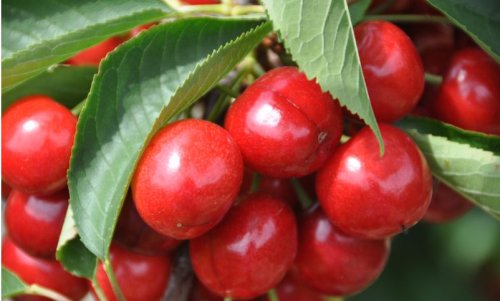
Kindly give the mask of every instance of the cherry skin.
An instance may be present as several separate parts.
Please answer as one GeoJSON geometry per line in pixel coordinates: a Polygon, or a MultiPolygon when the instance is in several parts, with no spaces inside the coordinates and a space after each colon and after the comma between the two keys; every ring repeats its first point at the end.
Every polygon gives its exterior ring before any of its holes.
{"type": "Polygon", "coordinates": [[[306,284],[324,294],[338,296],[345,296],[357,293],[369,286],[380,274],[384,268],[388,257],[390,246],[390,239],[373,240],[360,239],[346,235],[336,227],[332,225],[323,211],[317,205],[303,215],[300,221],[299,234],[299,248],[295,265],[299,276],[306,284]]]}
{"type": "Polygon", "coordinates": [[[55,253],[67,210],[69,197],[68,192],[64,190],[49,196],[38,196],[30,195],[14,190],[11,194],[6,205],[5,218],[6,226],[11,239],[18,245],[33,256],[42,257],[54,258],[55,253]]]}
{"type": "MultiPolygon", "coordinates": [[[[147,300],[156,301],[160,300],[167,287],[170,275],[171,267],[171,263],[169,258],[165,256],[147,256],[129,251],[113,243],[110,249],[110,259],[114,274],[126,300],[129,301],[138,301],[147,300]]],[[[117,299],[101,262],[97,267],[96,278],[108,301],[116,301],[117,299]]],[[[95,292],[92,287],[92,292],[95,297],[95,292]]]]}
{"type": "Polygon", "coordinates": [[[102,59],[106,58],[106,55],[117,47],[124,41],[117,37],[113,37],[82,51],[66,61],[66,63],[71,65],[78,66],[85,65],[98,66],[102,59]]]}
{"type": "Polygon", "coordinates": [[[212,228],[221,220],[232,204],[236,197],[241,185],[243,174],[243,163],[240,151],[228,132],[216,124],[201,120],[187,119],[170,124],[159,132],[152,140],[141,158],[132,182],[133,197],[138,211],[145,222],[156,231],[167,236],[178,239],[189,239],[199,236],[212,228]]]}
{"type": "Polygon", "coordinates": [[[354,136],[345,144],[340,147],[318,173],[316,180],[316,188],[320,203],[332,222],[342,231],[355,237],[371,239],[381,239],[392,236],[416,224],[424,215],[430,203],[432,191],[432,177],[425,159],[415,143],[402,131],[392,126],[385,124],[379,124],[385,147],[384,156],[380,157],[378,141],[372,131],[367,126],[354,136]]]}
{"type": "Polygon", "coordinates": [[[265,293],[279,283],[293,263],[297,249],[297,227],[295,217],[292,211],[283,201],[264,194],[255,194],[247,197],[229,211],[226,217],[216,228],[204,235],[195,239],[190,242],[190,253],[193,267],[198,279],[208,288],[221,296],[238,299],[246,299],[253,298],[265,293]]]}
{"type": "MultiPolygon", "coordinates": [[[[224,298],[219,296],[216,294],[212,292],[201,284],[198,280],[195,280],[195,281],[191,290],[191,292],[188,301],[224,301],[224,298]]],[[[250,299],[256,301],[261,300],[261,298],[257,298],[255,299],[250,299]]],[[[234,301],[238,301],[235,298],[234,301]]]]}
{"type": "MultiPolygon", "coordinates": [[[[279,284],[275,289],[279,299],[279,301],[327,301],[328,299],[324,296],[318,292],[314,290],[305,284],[298,276],[296,272],[292,269],[279,284]]],[[[267,296],[264,301],[271,301],[267,296]]]]}
{"type": "Polygon", "coordinates": [[[146,255],[162,255],[174,250],[183,242],[178,240],[159,234],[148,226],[139,215],[131,198],[128,196],[123,205],[114,235],[114,240],[128,249],[132,251],[146,255]]]}
{"type": "Polygon", "coordinates": [[[468,48],[456,52],[452,58],[448,69],[446,73],[437,98],[435,106],[436,114],[439,119],[465,129],[490,134],[500,135],[500,66],[484,52],[477,48],[468,48]]]}
{"type": "Polygon", "coordinates": [[[5,113],[2,119],[2,177],[5,182],[14,189],[30,194],[41,195],[51,194],[65,187],[66,183],[66,174],[69,167],[69,163],[76,127],[77,119],[68,109],[46,96],[36,95],[22,98],[12,105],[5,113]]]}
{"type": "MultiPolygon", "coordinates": [[[[288,179],[283,179],[275,178],[264,176],[260,176],[258,186],[256,192],[260,192],[264,193],[269,194],[286,202],[292,209],[296,207],[299,203],[298,199],[293,186],[288,179]]],[[[251,188],[254,174],[250,172],[245,171],[241,188],[239,194],[242,195],[250,193],[251,188]]]]}
{"type": "Polygon", "coordinates": [[[150,28],[158,24],[156,23],[150,23],[142,25],[141,25],[134,28],[130,31],[127,38],[129,39],[134,37],[136,36],[142,32],[149,29],[150,28]]]}
{"type": "MultiPolygon", "coordinates": [[[[87,282],[84,279],[76,277],[65,271],[58,261],[33,257],[14,244],[10,238],[6,236],[3,241],[2,246],[2,265],[19,276],[26,284],[37,284],[55,291],[63,295],[72,300],[81,300],[86,294],[88,290],[87,282]]],[[[49,299],[44,297],[28,295],[16,296],[16,300],[25,301],[48,301],[49,299]]]]}
{"type": "Polygon", "coordinates": [[[428,222],[433,223],[442,223],[451,221],[462,216],[473,208],[473,204],[445,184],[437,180],[434,180],[432,200],[426,213],[423,219],[428,222]]]}
{"type": "Polygon", "coordinates": [[[342,130],[342,118],[339,104],[327,93],[323,93],[320,87],[316,82],[308,80],[304,74],[294,67],[282,67],[271,70],[261,77],[245,90],[236,100],[227,113],[225,121],[225,127],[231,134],[241,149],[246,165],[251,169],[270,177],[283,178],[299,177],[312,173],[323,164],[339,142],[342,130]]]}
{"type": "Polygon", "coordinates": [[[354,31],[362,68],[368,92],[375,115],[379,122],[392,122],[401,118],[410,112],[416,105],[424,89],[424,71],[421,59],[415,47],[409,37],[400,29],[391,23],[384,21],[368,21],[355,26],[354,31]]]}

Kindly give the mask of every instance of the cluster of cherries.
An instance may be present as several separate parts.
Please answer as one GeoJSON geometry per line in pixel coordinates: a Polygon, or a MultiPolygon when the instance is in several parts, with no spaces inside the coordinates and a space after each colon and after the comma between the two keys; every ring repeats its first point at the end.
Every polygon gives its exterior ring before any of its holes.
{"type": "MultiPolygon", "coordinates": [[[[435,39],[435,35],[450,34],[450,30],[431,29],[400,28],[386,21],[368,21],[355,26],[355,35],[368,91],[385,145],[385,154],[380,156],[378,140],[368,127],[358,127],[359,118],[342,111],[338,102],[295,67],[275,67],[250,85],[233,103],[226,114],[224,126],[198,119],[185,119],[169,124],[155,135],[141,157],[131,184],[131,192],[124,203],[110,251],[112,267],[126,300],[159,300],[166,289],[170,275],[172,254],[185,240],[189,240],[189,252],[196,279],[190,301],[258,298],[274,287],[281,301],[325,300],[325,296],[348,296],[364,290],[380,275],[388,258],[391,238],[424,219],[431,222],[449,221],[471,209],[471,204],[444,184],[433,180],[426,161],[416,144],[402,131],[390,124],[410,113],[432,116],[466,129],[500,135],[500,67],[479,48],[451,47],[445,38],[435,39]],[[424,70],[444,75],[440,87],[425,86],[424,70]],[[312,199],[319,199],[319,205],[300,202],[295,190],[301,186],[312,199]],[[346,143],[339,145],[346,124],[351,137],[346,143]]],[[[77,120],[69,110],[45,95],[33,95],[19,100],[7,110],[2,119],[2,180],[13,189],[8,197],[5,215],[7,231],[2,247],[2,264],[27,282],[42,285],[75,300],[81,299],[91,287],[88,282],[65,271],[55,259],[55,251],[68,205],[66,177],[77,120]]],[[[68,60],[72,64],[96,64],[123,40],[113,38],[68,60]]],[[[98,265],[97,280],[107,300],[117,300],[103,266],[98,265]]],[[[45,300],[40,297],[20,296],[20,300],[45,300]]],[[[148,27],[132,31],[132,36],[148,27]]]]}

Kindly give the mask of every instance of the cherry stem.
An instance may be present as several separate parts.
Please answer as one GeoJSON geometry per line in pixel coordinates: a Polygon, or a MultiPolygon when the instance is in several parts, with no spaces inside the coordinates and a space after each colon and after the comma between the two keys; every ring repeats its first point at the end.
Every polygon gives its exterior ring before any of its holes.
{"type": "Polygon", "coordinates": [[[126,300],[120,287],[117,280],[115,275],[110,261],[108,257],[103,263],[104,263],[104,268],[107,275],[110,283],[116,296],[119,301],[126,301],[126,300]]]}
{"type": "Polygon", "coordinates": [[[98,300],[103,301],[108,301],[106,297],[103,292],[102,288],[98,282],[94,277],[92,280],[92,284],[95,292],[98,298],[98,300]]]}
{"type": "Polygon", "coordinates": [[[443,77],[439,75],[429,73],[425,73],[424,77],[426,82],[427,82],[433,85],[439,85],[442,83],[443,79],[443,77]]]}
{"type": "MultiPolygon", "coordinates": [[[[210,121],[214,122],[218,119],[220,115],[229,104],[229,101],[230,97],[225,93],[221,93],[221,94],[217,100],[210,113],[207,119],[210,121]]],[[[234,91],[233,89],[238,88],[245,77],[247,73],[247,71],[246,70],[242,70],[236,77],[233,82],[230,86],[229,90],[234,91]]]]}
{"type": "Polygon", "coordinates": [[[304,210],[306,210],[311,207],[313,203],[311,199],[307,193],[303,188],[298,179],[294,178],[290,180],[299,199],[301,205],[304,210]]]}
{"type": "Polygon", "coordinates": [[[225,296],[224,301],[232,301],[232,298],[230,297],[226,297],[225,296]]]}
{"type": "Polygon", "coordinates": [[[59,293],[52,290],[36,284],[29,285],[25,292],[26,294],[37,295],[49,298],[49,299],[57,301],[71,301],[70,299],[59,293]]]}
{"type": "Polygon", "coordinates": [[[382,20],[394,22],[411,23],[443,23],[450,24],[450,20],[446,18],[447,17],[430,15],[412,14],[405,15],[403,14],[388,15],[382,14],[372,14],[366,15],[363,19],[363,21],[374,20],[382,20]]]}
{"type": "Polygon", "coordinates": [[[269,301],[279,301],[279,298],[277,294],[275,289],[272,289],[268,291],[268,295],[269,301]]]}
{"type": "Polygon", "coordinates": [[[342,301],[345,299],[341,297],[327,297],[326,300],[329,301],[342,301]]]}
{"type": "Polygon", "coordinates": [[[226,86],[218,84],[215,88],[226,95],[231,97],[236,98],[239,96],[239,93],[238,93],[230,88],[226,86]]]}
{"type": "Polygon", "coordinates": [[[261,178],[259,174],[255,172],[256,173],[253,173],[251,186],[250,189],[250,193],[256,192],[258,190],[260,183],[261,178]]]}
{"type": "Polygon", "coordinates": [[[71,109],[72,114],[76,116],[80,116],[79,115],[81,112],[85,104],[86,100],[85,98],[84,100],[79,103],[71,109]]]}

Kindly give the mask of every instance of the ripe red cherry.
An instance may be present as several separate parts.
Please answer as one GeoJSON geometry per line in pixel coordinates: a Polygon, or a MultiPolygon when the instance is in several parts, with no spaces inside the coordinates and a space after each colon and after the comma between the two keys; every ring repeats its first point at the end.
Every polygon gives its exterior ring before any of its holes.
{"type": "MultiPolygon", "coordinates": [[[[279,284],[275,289],[279,299],[279,301],[328,301],[327,297],[314,290],[305,284],[298,276],[296,272],[292,269],[279,284]]],[[[271,301],[268,297],[264,301],[271,301]]]]}
{"type": "Polygon", "coordinates": [[[139,163],[132,182],[133,198],[139,213],[146,223],[155,230],[165,235],[178,239],[189,239],[199,236],[212,228],[221,220],[232,204],[238,193],[243,178],[243,163],[239,149],[227,131],[215,124],[201,120],[189,119],[173,123],[164,128],[154,137],[145,151],[139,163]]]}
{"type": "Polygon", "coordinates": [[[391,23],[384,21],[367,21],[356,26],[354,30],[364,77],[375,115],[379,122],[391,122],[401,118],[410,112],[416,105],[424,89],[424,71],[421,59],[415,47],[408,36],[400,29],[391,23]]]}
{"type": "Polygon", "coordinates": [[[307,285],[326,295],[345,296],[354,294],[366,288],[380,275],[387,261],[390,245],[389,239],[377,240],[366,240],[348,236],[332,225],[325,214],[318,206],[307,212],[300,220],[299,235],[299,249],[295,265],[299,276],[307,285]]]}
{"type": "Polygon", "coordinates": [[[36,196],[30,195],[14,190],[9,197],[6,207],[5,215],[6,227],[11,238],[15,243],[33,256],[42,257],[54,257],[67,209],[69,196],[67,191],[65,190],[49,196],[36,196]]]}
{"type": "Polygon", "coordinates": [[[93,65],[98,66],[101,60],[105,58],[108,53],[113,50],[123,42],[120,38],[116,37],[112,37],[100,43],[82,51],[66,61],[68,64],[77,66],[84,65],[93,65]]]}
{"type": "Polygon", "coordinates": [[[456,52],[452,58],[448,69],[446,73],[437,98],[435,108],[438,118],[444,121],[465,129],[482,132],[489,134],[500,135],[500,66],[483,51],[475,48],[468,48],[456,52]]]}
{"type": "Polygon", "coordinates": [[[131,198],[129,196],[125,201],[118,220],[114,237],[115,241],[127,247],[129,250],[146,255],[162,255],[177,248],[183,241],[178,240],[159,234],[148,226],[139,215],[131,198]]]}
{"type": "MultiPolygon", "coordinates": [[[[127,301],[160,300],[167,287],[170,275],[171,265],[170,259],[165,256],[149,256],[143,255],[129,251],[116,245],[111,245],[110,251],[111,263],[117,281],[127,301]]],[[[103,291],[108,301],[116,301],[116,298],[103,266],[101,262],[97,269],[96,278],[103,291]]],[[[91,292],[95,295],[93,288],[91,292]]]]}
{"type": "Polygon", "coordinates": [[[300,177],[311,173],[320,167],[325,161],[338,143],[342,132],[342,118],[339,104],[328,94],[323,92],[317,83],[309,80],[296,67],[281,67],[268,72],[256,81],[241,94],[230,108],[226,117],[225,126],[238,144],[242,152],[246,165],[252,169],[267,176],[281,178],[300,177]]]}
{"type": "Polygon", "coordinates": [[[366,127],[339,148],[319,172],[316,179],[316,188],[320,203],[332,222],[345,233],[356,237],[374,239],[380,239],[392,236],[416,224],[424,215],[430,202],[432,191],[432,178],[426,160],[414,142],[402,131],[392,126],[384,124],[379,124],[385,147],[385,154],[381,158],[378,150],[379,146],[376,137],[370,129],[366,127]]]}
{"type": "Polygon", "coordinates": [[[22,98],[12,105],[5,113],[2,119],[2,179],[13,188],[31,194],[42,195],[50,194],[64,188],[66,184],[66,174],[69,167],[69,163],[76,127],[77,119],[68,109],[46,96],[36,95],[22,98]]]}
{"type": "Polygon", "coordinates": [[[433,184],[433,194],[431,202],[427,211],[423,219],[428,222],[437,223],[449,222],[462,216],[473,208],[473,204],[443,183],[437,180],[434,180],[433,184]]]}
{"type": "Polygon", "coordinates": [[[256,194],[247,197],[240,203],[231,209],[223,221],[215,228],[203,236],[190,241],[190,254],[194,270],[199,280],[212,291],[222,296],[234,298],[247,299],[259,296],[278,284],[292,264],[297,250],[297,233],[295,216],[291,210],[283,201],[264,194],[256,194]]]}
{"type": "MultiPolygon", "coordinates": [[[[2,265],[19,276],[22,280],[28,284],[37,284],[55,291],[63,295],[72,300],[80,300],[84,297],[88,290],[87,282],[84,279],[78,278],[65,271],[58,261],[33,257],[14,244],[9,237],[5,236],[2,245],[2,265]]],[[[44,297],[23,295],[16,297],[16,300],[25,301],[48,301],[49,299],[44,297]]]]}

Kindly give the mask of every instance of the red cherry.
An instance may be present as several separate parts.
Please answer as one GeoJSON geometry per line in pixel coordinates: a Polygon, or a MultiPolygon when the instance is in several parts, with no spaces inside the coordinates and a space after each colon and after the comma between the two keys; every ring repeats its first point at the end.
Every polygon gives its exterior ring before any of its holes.
{"type": "Polygon", "coordinates": [[[304,74],[294,67],[281,67],[268,72],[257,80],[240,95],[228,111],[225,122],[225,126],[238,144],[242,152],[246,165],[258,172],[271,177],[281,178],[300,177],[311,173],[320,167],[325,161],[339,142],[342,130],[342,118],[339,104],[328,93],[323,93],[319,85],[313,81],[308,80],[304,74]]]}
{"type": "Polygon", "coordinates": [[[115,241],[127,247],[129,250],[146,255],[162,255],[177,248],[183,241],[178,240],[159,234],[148,226],[139,215],[131,198],[127,197],[122,208],[114,236],[115,241]]]}
{"type": "MultiPolygon", "coordinates": [[[[55,291],[67,297],[72,300],[79,300],[84,297],[88,290],[87,282],[83,278],[78,278],[65,271],[58,261],[33,257],[14,244],[9,237],[6,236],[3,241],[2,248],[2,265],[19,276],[22,280],[28,284],[37,284],[55,291]]],[[[16,297],[16,300],[25,301],[46,301],[51,300],[43,297],[22,295],[16,297]]]]}
{"type": "MultiPolygon", "coordinates": [[[[275,178],[264,176],[260,176],[259,184],[256,192],[260,192],[268,194],[280,199],[286,202],[291,208],[295,208],[299,203],[298,199],[293,186],[288,179],[283,179],[275,178]]],[[[249,193],[251,188],[253,177],[253,173],[245,171],[243,179],[243,183],[240,191],[240,195],[244,194],[249,193]]]]}
{"type": "Polygon", "coordinates": [[[435,106],[436,113],[439,119],[465,129],[482,132],[489,134],[500,135],[500,66],[484,52],[477,48],[468,48],[456,52],[452,58],[448,69],[446,73],[437,98],[435,106]]]}
{"type": "Polygon", "coordinates": [[[156,25],[158,23],[151,23],[142,25],[136,27],[131,30],[128,36],[128,39],[132,38],[136,36],[142,32],[156,25]]]}
{"type": "Polygon", "coordinates": [[[379,240],[368,240],[351,237],[343,233],[331,224],[327,217],[319,207],[315,207],[303,216],[300,221],[299,234],[299,249],[296,261],[296,265],[299,276],[308,285],[322,293],[329,295],[341,296],[352,295],[368,287],[380,275],[387,261],[390,245],[389,239],[379,240]]]}
{"type": "Polygon", "coordinates": [[[205,235],[190,241],[190,254],[195,273],[200,281],[208,288],[221,296],[244,299],[253,298],[265,293],[279,283],[293,263],[297,248],[297,238],[296,221],[292,211],[283,201],[264,194],[254,194],[246,198],[240,203],[231,209],[223,221],[215,228],[205,235]]]}
{"type": "Polygon", "coordinates": [[[413,110],[422,94],[424,86],[424,71],[421,59],[415,47],[407,35],[400,29],[391,23],[384,21],[367,21],[356,26],[354,30],[364,77],[375,115],[378,121],[391,122],[399,119],[413,110]]]}
{"type": "Polygon", "coordinates": [[[433,184],[433,194],[431,202],[427,211],[424,217],[425,222],[438,223],[449,222],[462,216],[473,208],[473,204],[443,183],[437,180],[434,180],[433,184]]]}
{"type": "Polygon", "coordinates": [[[138,165],[132,184],[133,198],[139,213],[146,223],[155,230],[165,235],[178,239],[190,239],[205,233],[216,225],[230,208],[238,193],[243,178],[243,163],[238,147],[227,131],[215,124],[201,120],[189,119],[173,123],[164,128],[154,137],[145,151],[138,165]]]}
{"type": "Polygon", "coordinates": [[[372,131],[367,126],[339,148],[319,172],[316,179],[316,188],[321,206],[334,224],[344,232],[355,237],[374,239],[380,239],[392,236],[416,224],[424,215],[430,202],[432,191],[432,177],[425,159],[415,143],[402,131],[392,126],[384,124],[379,124],[385,147],[385,152],[382,158],[379,153],[379,144],[372,131]]]}
{"type": "Polygon", "coordinates": [[[107,54],[113,50],[122,43],[121,39],[117,37],[113,37],[82,51],[66,61],[67,64],[78,66],[83,65],[93,65],[98,66],[101,60],[105,58],[107,54]]]}
{"type": "MultiPolygon", "coordinates": [[[[112,244],[110,250],[111,263],[115,276],[124,296],[127,301],[158,300],[162,297],[167,287],[170,275],[171,263],[168,257],[164,256],[146,256],[129,251],[116,245],[112,244]]],[[[96,277],[97,281],[101,287],[108,301],[116,301],[116,298],[102,263],[100,263],[97,268],[96,277]]],[[[92,292],[95,297],[95,293],[92,287],[92,292]]]]}
{"type": "Polygon", "coordinates": [[[182,0],[182,2],[183,2],[190,5],[199,5],[216,4],[220,4],[220,1],[218,0],[182,0]]]}
{"type": "Polygon", "coordinates": [[[42,257],[54,257],[67,210],[69,197],[68,192],[65,190],[49,196],[43,196],[39,197],[27,194],[14,190],[9,197],[6,207],[5,215],[6,227],[11,238],[15,243],[33,256],[42,257]]]}
{"type": "Polygon", "coordinates": [[[14,189],[22,191],[26,193],[39,195],[52,193],[62,189],[66,184],[66,174],[69,167],[69,161],[75,133],[77,119],[68,109],[46,96],[36,95],[22,98],[12,105],[5,113],[2,119],[2,179],[14,189]]]}
{"type": "MultiPolygon", "coordinates": [[[[298,277],[296,272],[289,272],[285,277],[279,284],[275,289],[278,296],[279,301],[326,301],[329,300],[318,292],[305,285],[303,281],[298,277]]],[[[264,301],[271,301],[268,297],[264,301]]]]}

